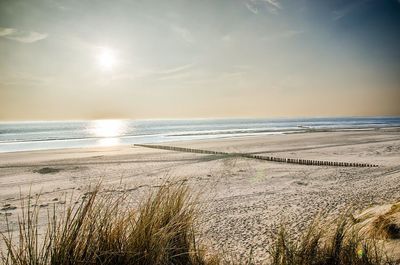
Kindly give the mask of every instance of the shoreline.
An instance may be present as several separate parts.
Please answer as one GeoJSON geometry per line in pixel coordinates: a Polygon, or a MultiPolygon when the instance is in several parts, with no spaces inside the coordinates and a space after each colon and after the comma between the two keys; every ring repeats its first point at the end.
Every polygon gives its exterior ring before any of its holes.
{"type": "MultiPolygon", "coordinates": [[[[197,139],[186,139],[172,140],[149,142],[130,143],[110,145],[101,145],[101,144],[85,146],[75,146],[59,148],[52,148],[34,149],[11,151],[4,151],[0,149],[0,154],[9,153],[15,153],[40,151],[59,150],[78,150],[82,149],[124,147],[136,144],[162,144],[185,143],[206,141],[244,138],[263,137],[273,135],[307,134],[312,133],[323,133],[346,132],[365,132],[378,130],[385,131],[396,131],[400,132],[400,126],[387,126],[383,127],[352,128],[317,129],[310,128],[297,131],[290,130],[286,131],[269,131],[257,133],[251,133],[247,134],[245,133],[228,135],[224,136],[209,137],[197,139]]],[[[139,135],[135,136],[111,137],[108,138],[104,137],[70,138],[66,139],[44,140],[23,141],[5,142],[0,142],[0,147],[3,145],[26,144],[32,143],[55,142],[63,142],[73,140],[83,141],[86,140],[100,140],[98,141],[114,139],[119,140],[132,137],[141,137],[144,135],[139,135]]],[[[169,135],[169,137],[182,136],[196,136],[196,134],[190,134],[184,135],[169,135]]],[[[221,134],[199,134],[202,135],[223,135],[221,134]]]]}

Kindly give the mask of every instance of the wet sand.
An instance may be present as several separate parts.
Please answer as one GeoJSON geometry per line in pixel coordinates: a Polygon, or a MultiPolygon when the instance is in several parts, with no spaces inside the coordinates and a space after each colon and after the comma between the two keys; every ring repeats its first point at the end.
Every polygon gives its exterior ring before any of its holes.
{"type": "Polygon", "coordinates": [[[226,157],[215,155],[186,153],[129,146],[38,151],[0,154],[0,230],[5,231],[4,220],[6,214],[11,222],[15,222],[20,206],[20,197],[25,198],[29,194],[41,194],[38,204],[44,209],[48,209],[54,204],[67,204],[72,193],[74,201],[86,191],[88,186],[102,179],[102,187],[106,192],[117,194],[126,189],[135,202],[167,181],[185,180],[195,193],[200,195],[202,215],[200,226],[204,243],[217,250],[242,256],[248,254],[251,248],[257,261],[265,258],[265,251],[278,224],[282,222],[286,223],[291,231],[297,232],[306,227],[315,214],[325,210],[334,217],[348,207],[364,208],[373,205],[400,201],[400,129],[393,129],[339,132],[320,132],[279,135],[272,135],[171,143],[165,145],[229,152],[236,152],[294,158],[377,164],[377,168],[314,166],[280,163],[237,157],[226,157]]]}

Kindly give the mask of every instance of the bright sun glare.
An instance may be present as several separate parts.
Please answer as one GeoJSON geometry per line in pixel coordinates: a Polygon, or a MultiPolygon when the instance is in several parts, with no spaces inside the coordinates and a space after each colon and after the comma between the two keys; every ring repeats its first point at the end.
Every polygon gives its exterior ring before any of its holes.
{"type": "Polygon", "coordinates": [[[114,137],[119,136],[123,129],[123,122],[119,120],[96,120],[94,123],[94,134],[98,137],[114,137]]]}
{"type": "Polygon", "coordinates": [[[116,63],[116,56],[115,51],[111,49],[106,47],[101,47],[103,48],[100,48],[98,53],[97,55],[97,59],[98,63],[102,70],[109,71],[113,69],[116,63]]]}
{"type": "Polygon", "coordinates": [[[102,138],[98,140],[98,144],[101,146],[111,146],[118,145],[120,140],[119,140],[118,136],[120,136],[124,129],[124,126],[123,121],[119,120],[95,120],[93,126],[93,134],[97,137],[98,137],[102,138]]]}

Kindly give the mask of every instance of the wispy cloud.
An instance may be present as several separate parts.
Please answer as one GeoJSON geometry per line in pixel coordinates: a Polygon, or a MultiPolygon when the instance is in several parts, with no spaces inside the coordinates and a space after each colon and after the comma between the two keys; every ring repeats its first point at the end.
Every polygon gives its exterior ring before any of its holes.
{"type": "Polygon", "coordinates": [[[194,63],[189,63],[191,64],[187,64],[179,66],[164,70],[158,72],[158,74],[162,74],[166,75],[175,73],[182,72],[191,68],[194,66],[194,63]]]}
{"type": "Polygon", "coordinates": [[[48,34],[31,31],[25,31],[13,28],[6,28],[0,27],[0,37],[24,43],[31,43],[39,41],[44,39],[47,38],[48,34]]]}
{"type": "Polygon", "coordinates": [[[194,67],[195,63],[190,63],[188,64],[180,65],[169,68],[159,69],[145,69],[141,68],[134,71],[134,74],[130,72],[131,73],[123,73],[113,76],[112,80],[135,80],[143,78],[150,78],[148,77],[156,78],[160,80],[173,79],[177,79],[181,77],[189,75],[190,70],[194,67]]]}
{"type": "Polygon", "coordinates": [[[193,74],[193,67],[196,65],[193,63],[188,63],[190,64],[186,64],[178,66],[163,70],[158,71],[155,73],[158,77],[159,76],[158,80],[169,80],[174,79],[174,80],[178,79],[182,80],[191,77],[193,74]]]}
{"type": "Polygon", "coordinates": [[[268,3],[270,5],[278,9],[282,9],[281,4],[276,0],[262,0],[268,3]]]}
{"type": "Polygon", "coordinates": [[[172,25],[171,28],[171,30],[187,43],[193,43],[195,42],[191,32],[187,29],[181,26],[176,25],[172,25]]]}
{"type": "Polygon", "coordinates": [[[344,5],[343,8],[336,10],[332,11],[333,20],[339,20],[348,15],[358,8],[359,8],[369,0],[357,0],[359,1],[351,2],[350,2],[344,5]]]}
{"type": "Polygon", "coordinates": [[[248,1],[250,2],[246,2],[245,5],[249,11],[250,11],[255,14],[258,14],[258,10],[257,6],[252,2],[254,1],[248,1]]]}
{"type": "Polygon", "coordinates": [[[261,8],[266,7],[267,8],[269,12],[276,14],[279,12],[277,11],[283,8],[278,0],[246,0],[245,5],[249,11],[250,11],[255,14],[258,14],[260,9],[261,8]]]}

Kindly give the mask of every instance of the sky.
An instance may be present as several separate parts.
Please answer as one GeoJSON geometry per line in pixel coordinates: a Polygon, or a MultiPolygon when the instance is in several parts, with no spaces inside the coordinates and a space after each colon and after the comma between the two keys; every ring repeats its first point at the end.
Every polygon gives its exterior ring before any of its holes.
{"type": "Polygon", "coordinates": [[[0,120],[47,120],[128,118],[133,119],[239,117],[258,118],[325,116],[400,116],[400,1],[396,0],[162,0],[64,0],[0,0],[0,120]]]}

